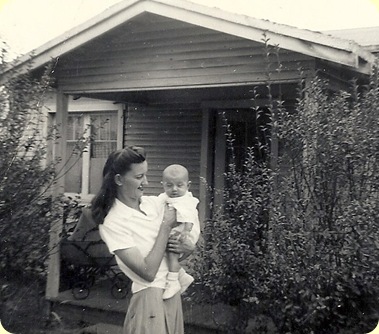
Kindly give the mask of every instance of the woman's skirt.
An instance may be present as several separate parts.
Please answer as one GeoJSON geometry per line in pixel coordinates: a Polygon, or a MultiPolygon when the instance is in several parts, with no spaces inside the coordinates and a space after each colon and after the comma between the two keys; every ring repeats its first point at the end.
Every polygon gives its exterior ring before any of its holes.
{"type": "Polygon", "coordinates": [[[163,289],[155,288],[147,288],[134,294],[131,298],[124,324],[124,334],[184,334],[184,327],[182,305],[180,293],[169,299],[163,300],[162,296],[163,292],[163,289]]]}

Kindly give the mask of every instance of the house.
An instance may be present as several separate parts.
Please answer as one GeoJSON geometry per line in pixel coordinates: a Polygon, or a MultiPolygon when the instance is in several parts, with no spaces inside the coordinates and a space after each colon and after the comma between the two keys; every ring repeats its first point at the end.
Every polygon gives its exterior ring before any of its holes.
{"type": "MultiPolygon", "coordinates": [[[[223,174],[227,164],[225,130],[223,126],[223,114],[236,129],[236,142],[240,147],[251,146],[256,134],[252,133],[256,120],[256,110],[267,108],[267,75],[269,71],[272,98],[284,100],[289,109],[294,104],[300,79],[311,78],[316,72],[329,80],[331,89],[345,89],[352,78],[365,83],[376,59],[373,51],[350,40],[230,13],[181,0],[124,0],[90,20],[17,60],[12,67],[22,72],[32,62],[32,67],[37,73],[47,62],[54,61],[55,95],[52,107],[61,135],[55,154],[63,159],[61,168],[68,168],[63,162],[69,158],[70,146],[76,141],[79,130],[90,124],[104,124],[97,133],[89,151],[73,166],[61,180],[57,191],[78,193],[85,197],[95,193],[99,186],[102,166],[110,151],[128,145],[136,145],[145,147],[149,162],[149,194],[156,194],[161,191],[160,179],[163,168],[172,163],[179,163],[188,167],[192,181],[192,192],[202,200],[199,209],[202,221],[211,215],[210,204],[221,202],[217,190],[223,188],[223,174]],[[276,58],[277,54],[280,61],[280,68],[276,58]]],[[[46,298],[53,300],[59,296],[59,251],[50,258],[46,298]]],[[[58,241],[59,226],[52,229],[52,245],[58,241]]],[[[274,146],[272,152],[278,152],[274,146]]]]}

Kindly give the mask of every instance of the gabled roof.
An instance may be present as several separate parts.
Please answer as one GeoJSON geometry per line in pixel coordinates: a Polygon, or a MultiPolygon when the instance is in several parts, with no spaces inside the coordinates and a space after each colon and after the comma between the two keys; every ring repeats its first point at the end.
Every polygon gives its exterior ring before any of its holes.
{"type": "Polygon", "coordinates": [[[136,16],[146,12],[170,18],[259,42],[263,42],[264,33],[270,45],[278,45],[282,48],[350,67],[356,71],[369,74],[375,56],[354,42],[333,37],[322,33],[305,30],[237,14],[226,12],[216,8],[212,8],[183,0],[126,0],[118,3],[86,22],[70,30],[33,51],[15,60],[4,74],[13,69],[23,70],[32,60],[32,68],[36,68],[74,49],[122,24],[136,16]]]}
{"type": "Polygon", "coordinates": [[[368,27],[362,28],[348,29],[328,31],[324,32],[329,35],[345,39],[352,40],[371,52],[379,52],[379,25],[374,27],[368,27]]]}

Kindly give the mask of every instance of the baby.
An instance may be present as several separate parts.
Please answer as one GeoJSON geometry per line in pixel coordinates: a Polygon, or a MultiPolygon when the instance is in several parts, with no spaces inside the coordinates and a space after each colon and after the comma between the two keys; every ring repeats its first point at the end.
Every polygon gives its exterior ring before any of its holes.
{"type": "MultiPolygon", "coordinates": [[[[193,197],[191,192],[189,192],[190,184],[188,170],[182,165],[175,164],[169,166],[163,171],[162,180],[162,184],[165,192],[159,195],[162,200],[175,208],[177,216],[177,222],[182,224],[173,229],[173,233],[178,235],[180,240],[184,240],[188,237],[194,244],[198,241],[190,232],[194,226],[200,233],[200,228],[197,206],[199,202],[198,198],[193,197]]],[[[163,299],[168,299],[172,297],[180,290],[182,294],[194,280],[192,276],[186,273],[179,263],[179,259],[180,255],[172,252],[168,252],[168,261],[169,271],[167,278],[166,288],[163,294],[163,299]]]]}

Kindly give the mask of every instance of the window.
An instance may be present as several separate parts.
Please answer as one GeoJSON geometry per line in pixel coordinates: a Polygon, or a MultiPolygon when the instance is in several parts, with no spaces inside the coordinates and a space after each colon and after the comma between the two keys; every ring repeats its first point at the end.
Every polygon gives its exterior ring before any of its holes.
{"type": "Polygon", "coordinates": [[[102,179],[102,170],[105,162],[109,154],[118,148],[118,111],[106,112],[69,113],[67,123],[67,150],[66,154],[67,160],[67,172],[65,176],[65,192],[72,193],[78,193],[82,195],[94,194],[99,190],[102,179]]]}

